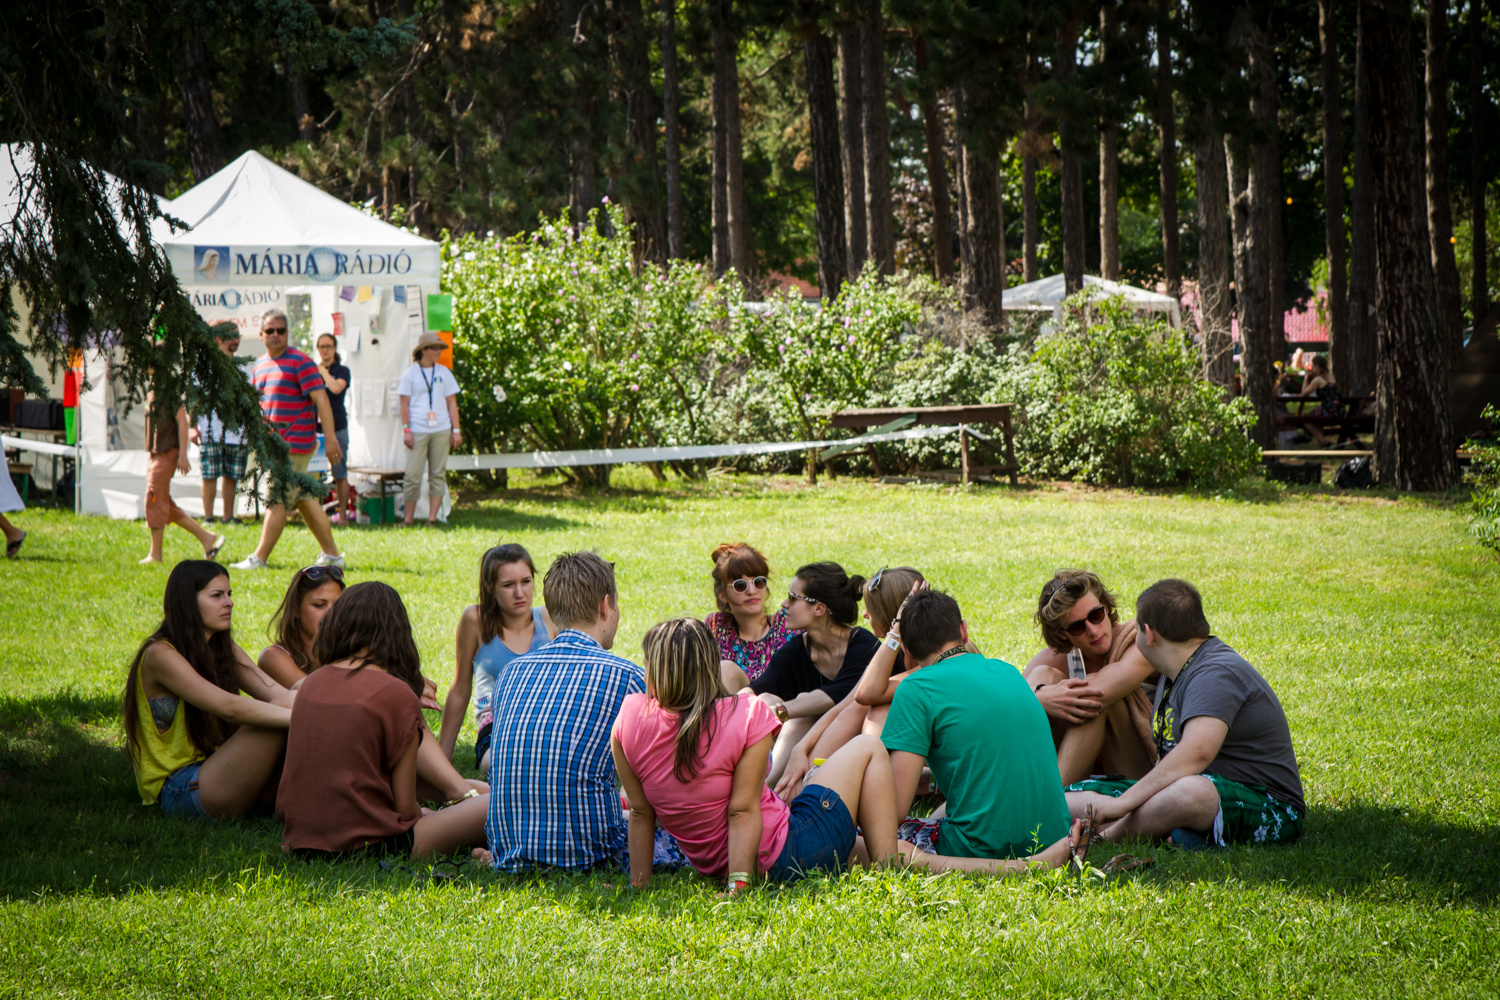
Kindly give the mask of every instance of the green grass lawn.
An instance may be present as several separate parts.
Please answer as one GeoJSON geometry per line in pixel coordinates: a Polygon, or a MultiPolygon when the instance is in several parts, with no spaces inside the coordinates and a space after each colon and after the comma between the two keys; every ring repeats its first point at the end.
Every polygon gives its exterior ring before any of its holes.
{"type": "MultiPolygon", "coordinates": [[[[616,650],[638,661],[641,634],[663,616],[711,610],[708,553],[718,541],[748,539],[770,555],[777,589],[800,563],[831,558],[867,576],[884,564],[914,564],[958,598],[985,653],[1022,664],[1040,644],[1031,616],[1038,587],[1059,566],[1097,569],[1129,608],[1141,588],[1166,575],[1197,582],[1215,630],[1273,683],[1289,715],[1311,813],[1299,845],[1190,855],[1155,849],[1156,867],[1126,878],[1047,876],[989,881],[884,872],[815,882],[723,904],[708,881],[677,874],[641,894],[616,888],[624,879],[566,876],[523,878],[480,873],[453,885],[425,886],[366,862],[335,865],[284,860],[273,819],[218,825],[171,821],[138,804],[117,722],[117,700],[131,653],[158,620],[166,569],[135,566],[147,543],[144,525],[28,510],[16,520],[31,533],[21,559],[0,566],[0,996],[529,996],[1201,996],[1494,997],[1500,989],[1500,738],[1500,564],[1466,536],[1463,517],[1447,501],[1258,486],[1220,497],[993,488],[883,487],[843,479],[810,490],[794,480],[728,477],[662,486],[621,471],[611,494],[578,498],[547,480],[460,506],[448,531],[348,530],[349,580],[384,579],[406,598],[428,673],[447,689],[458,614],[475,596],[478,555],[501,540],[525,543],[542,567],[559,552],[593,547],[617,564],[623,622],[616,650]]],[[[268,573],[234,573],[236,637],[254,655],[290,572],[316,553],[304,529],[290,528],[268,573]]],[[[256,528],[232,528],[225,561],[250,551],[256,528]]],[[[170,532],[168,561],[194,554],[191,539],[170,532]]],[[[458,761],[472,762],[472,724],[460,738],[458,761]]]]}

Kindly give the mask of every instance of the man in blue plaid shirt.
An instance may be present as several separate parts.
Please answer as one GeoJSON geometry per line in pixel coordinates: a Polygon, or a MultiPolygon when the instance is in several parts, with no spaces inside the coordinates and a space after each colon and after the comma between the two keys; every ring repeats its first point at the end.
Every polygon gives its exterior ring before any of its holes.
{"type": "Polygon", "coordinates": [[[553,641],[512,661],[499,675],[493,693],[494,716],[489,779],[491,791],[486,833],[495,867],[514,871],[543,865],[580,871],[618,863],[627,850],[627,825],[622,812],[610,746],[610,730],[626,695],[644,691],[644,672],[639,666],[610,653],[620,617],[613,566],[592,552],[560,555],[547,570],[543,583],[545,606],[559,632],[553,641]]]}

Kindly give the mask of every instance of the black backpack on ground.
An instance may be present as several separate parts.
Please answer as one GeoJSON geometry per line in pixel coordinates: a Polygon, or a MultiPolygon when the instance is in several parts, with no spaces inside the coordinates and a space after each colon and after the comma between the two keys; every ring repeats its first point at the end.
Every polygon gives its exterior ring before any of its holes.
{"type": "Polygon", "coordinates": [[[1370,487],[1373,482],[1373,473],[1370,467],[1370,460],[1368,456],[1359,456],[1341,465],[1335,472],[1333,478],[1333,483],[1341,489],[1361,489],[1370,487]]]}

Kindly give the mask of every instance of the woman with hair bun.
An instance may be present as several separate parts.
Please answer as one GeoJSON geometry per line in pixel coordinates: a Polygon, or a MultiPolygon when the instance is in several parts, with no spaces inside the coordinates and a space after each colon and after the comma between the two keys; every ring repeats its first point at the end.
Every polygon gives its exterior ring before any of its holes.
{"type": "Polygon", "coordinates": [[[818,718],[845,698],[858,682],[880,643],[870,631],[855,625],[865,579],[860,576],[849,576],[837,562],[822,562],[800,567],[782,604],[788,626],[803,633],[793,637],[773,656],[765,672],[748,686],[769,705],[783,725],[773,749],[769,783],[774,786],[779,780],[793,747],[804,737],[818,718]]]}
{"type": "Polygon", "coordinates": [[[1085,570],[1060,570],[1042,588],[1035,617],[1047,645],[1028,662],[1024,674],[1047,714],[1057,748],[1060,777],[1065,786],[1099,773],[1139,779],[1152,769],[1158,757],[1151,730],[1152,696],[1158,675],[1135,646],[1135,620],[1120,622],[1116,599],[1096,574],[1085,570]]]}
{"type": "Polygon", "coordinates": [[[760,677],[773,657],[795,633],[787,626],[787,611],[780,607],[772,614],[767,611],[770,569],[765,556],[746,542],[721,544],[712,553],[714,594],[718,609],[704,618],[718,645],[725,684],[735,691],[760,677]]]}

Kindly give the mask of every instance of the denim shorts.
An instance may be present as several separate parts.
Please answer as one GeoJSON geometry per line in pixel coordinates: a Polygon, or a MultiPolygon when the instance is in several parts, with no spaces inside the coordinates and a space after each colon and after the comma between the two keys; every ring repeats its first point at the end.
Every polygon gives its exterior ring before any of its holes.
{"type": "Polygon", "coordinates": [[[184,766],[171,774],[160,789],[158,803],[164,815],[209,818],[201,803],[198,778],[203,762],[199,762],[184,766]]]}
{"type": "Polygon", "coordinates": [[[855,823],[840,795],[834,790],[818,785],[808,785],[791,803],[787,838],[782,852],[766,874],[769,880],[784,882],[795,881],[814,871],[822,871],[835,874],[841,872],[854,846],[856,830],[855,823]]]}

